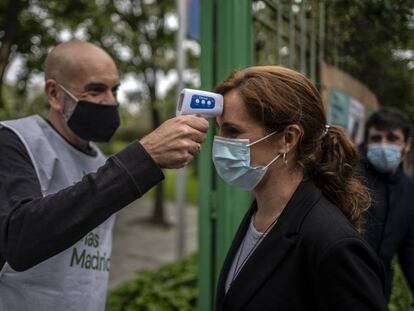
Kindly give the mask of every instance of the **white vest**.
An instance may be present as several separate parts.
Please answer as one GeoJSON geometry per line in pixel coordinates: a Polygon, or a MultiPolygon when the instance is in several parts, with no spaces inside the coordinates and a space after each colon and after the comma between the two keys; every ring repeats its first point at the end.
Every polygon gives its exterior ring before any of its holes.
{"type": "MultiPolygon", "coordinates": [[[[16,272],[6,263],[0,272],[0,311],[103,311],[105,307],[112,241],[113,216],[96,228],[75,244],[64,251],[24,272],[16,272]]],[[[95,145],[91,145],[97,152],[97,157],[89,156],[79,151],[63,139],[45,120],[38,116],[32,116],[18,120],[1,122],[0,125],[9,128],[18,136],[25,147],[31,159],[41,186],[43,196],[55,193],[64,188],[68,187],[81,180],[84,175],[95,171],[105,163],[105,157],[95,145]]]]}

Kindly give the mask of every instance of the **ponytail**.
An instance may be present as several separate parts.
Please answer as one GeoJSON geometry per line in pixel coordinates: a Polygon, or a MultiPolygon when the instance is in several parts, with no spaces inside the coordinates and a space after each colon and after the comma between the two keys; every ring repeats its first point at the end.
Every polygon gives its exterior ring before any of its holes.
{"type": "Polygon", "coordinates": [[[330,126],[323,134],[321,140],[320,161],[315,161],[311,167],[308,166],[308,174],[314,181],[328,199],[340,208],[349,221],[355,226],[358,231],[361,231],[362,223],[362,214],[369,208],[371,201],[368,190],[356,176],[356,169],[359,158],[358,152],[354,144],[339,126],[330,126]]]}

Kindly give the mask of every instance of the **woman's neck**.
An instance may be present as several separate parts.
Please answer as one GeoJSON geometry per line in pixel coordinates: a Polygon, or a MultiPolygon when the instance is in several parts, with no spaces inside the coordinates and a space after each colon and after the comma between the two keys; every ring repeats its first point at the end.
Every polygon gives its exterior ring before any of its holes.
{"type": "Polygon", "coordinates": [[[301,170],[285,167],[282,168],[273,170],[269,172],[262,184],[257,187],[254,192],[258,208],[255,217],[255,228],[259,231],[265,230],[274,220],[280,216],[298,186],[303,179],[303,174],[301,170]]]}

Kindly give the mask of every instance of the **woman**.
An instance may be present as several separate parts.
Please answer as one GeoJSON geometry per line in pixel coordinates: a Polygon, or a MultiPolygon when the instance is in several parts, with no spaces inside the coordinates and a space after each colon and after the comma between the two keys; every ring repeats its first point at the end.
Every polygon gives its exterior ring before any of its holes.
{"type": "Polygon", "coordinates": [[[359,234],[362,213],[368,208],[370,202],[368,192],[354,176],[357,159],[357,152],[353,144],[339,127],[326,125],[326,117],[320,95],[311,82],[302,75],[292,70],[276,66],[248,68],[234,73],[215,90],[224,95],[224,114],[216,119],[220,135],[215,137],[213,147],[213,160],[219,175],[230,184],[252,190],[255,200],[241,224],[230,249],[222,269],[217,292],[216,310],[224,311],[241,310],[263,311],[270,310],[286,311],[299,310],[345,310],[349,311],[368,310],[387,310],[383,292],[382,267],[375,254],[359,234]]]}

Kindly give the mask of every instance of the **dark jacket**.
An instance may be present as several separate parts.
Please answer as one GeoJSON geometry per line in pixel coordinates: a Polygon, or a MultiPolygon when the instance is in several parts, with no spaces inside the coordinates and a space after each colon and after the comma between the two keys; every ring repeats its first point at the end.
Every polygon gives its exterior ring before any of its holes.
{"type": "Polygon", "coordinates": [[[15,133],[8,129],[0,127],[0,270],[6,261],[15,271],[24,271],[63,251],[85,236],[90,231],[123,207],[140,197],[154,185],[163,179],[163,173],[141,145],[135,141],[113,156],[95,173],[86,175],[80,182],[57,193],[43,197],[39,180],[28,152],[20,139],[15,133]]]}
{"type": "Polygon", "coordinates": [[[372,249],[348,221],[341,211],[326,199],[312,181],[307,180],[301,183],[276,224],[253,253],[236,278],[225,295],[225,283],[230,267],[248,227],[252,215],[257,208],[254,203],[245,216],[234,239],[222,269],[217,292],[216,311],[233,311],[240,310],[263,311],[272,310],[285,311],[304,310],[331,311],[386,310],[382,279],[383,275],[382,265],[372,249]]]}
{"type": "MultiPolygon", "coordinates": [[[[401,266],[412,291],[414,294],[414,183],[409,177],[405,175],[401,166],[395,174],[384,174],[380,173],[366,160],[362,158],[360,168],[360,173],[366,186],[370,189],[372,200],[372,204],[365,217],[364,234],[369,243],[377,253],[385,266],[385,274],[386,296],[389,300],[391,289],[392,276],[391,261],[394,255],[398,255],[401,266]]],[[[360,146],[360,151],[365,154],[363,146],[360,146]]]]}

